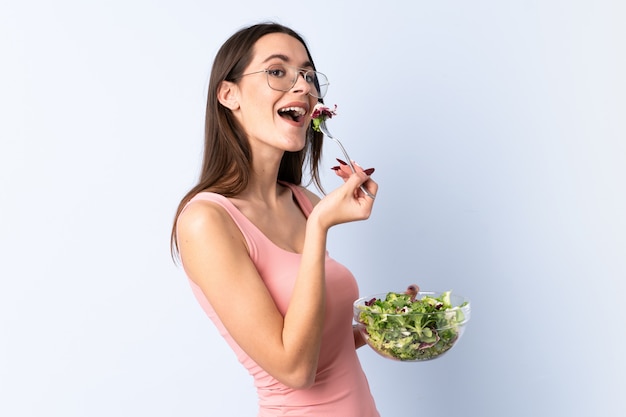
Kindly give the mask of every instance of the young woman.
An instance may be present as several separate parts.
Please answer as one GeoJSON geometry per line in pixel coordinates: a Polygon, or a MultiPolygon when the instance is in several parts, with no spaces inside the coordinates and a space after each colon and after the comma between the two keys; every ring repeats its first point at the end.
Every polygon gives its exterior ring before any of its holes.
{"type": "Polygon", "coordinates": [[[309,162],[312,178],[319,187],[318,165],[322,146],[322,135],[311,128],[311,111],[326,92],[325,75],[317,73],[305,41],[293,30],[278,24],[259,24],[239,31],[227,40],[216,55],[209,84],[206,118],[205,152],[200,181],[180,202],[172,234],[173,251],[178,254],[197,299],[254,379],[259,398],[259,416],[311,416],[372,417],[378,414],[356,352],[363,342],[352,327],[352,303],[359,296],[356,281],[348,270],[328,256],[326,248],[328,230],[337,224],[367,219],[375,202],[358,188],[362,185],[375,196],[378,186],[361,168],[354,174],[344,165],[335,168],[345,183],[321,199],[300,185],[305,164],[309,162]]]}

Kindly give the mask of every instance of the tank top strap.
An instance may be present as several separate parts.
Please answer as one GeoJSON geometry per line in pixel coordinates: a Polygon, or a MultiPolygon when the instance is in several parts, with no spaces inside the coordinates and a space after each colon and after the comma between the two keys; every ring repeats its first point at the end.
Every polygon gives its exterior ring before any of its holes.
{"type": "Polygon", "coordinates": [[[313,205],[310,200],[301,187],[291,183],[279,181],[280,184],[285,186],[289,188],[292,192],[292,193],[301,209],[307,218],[313,210],[313,205]]]}

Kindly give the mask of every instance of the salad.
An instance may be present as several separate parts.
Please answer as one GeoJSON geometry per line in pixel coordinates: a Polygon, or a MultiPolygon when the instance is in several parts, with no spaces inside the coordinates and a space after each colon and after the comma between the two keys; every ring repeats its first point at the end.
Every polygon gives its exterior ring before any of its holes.
{"type": "Polygon", "coordinates": [[[462,327],[469,318],[469,302],[465,301],[457,306],[453,306],[451,300],[451,292],[447,291],[437,295],[424,295],[418,298],[415,293],[408,291],[404,293],[390,292],[380,298],[375,297],[365,301],[355,303],[355,317],[368,344],[381,355],[404,361],[416,361],[433,359],[446,352],[452,347],[461,335],[462,327]]]}
{"type": "Polygon", "coordinates": [[[312,124],[313,130],[318,131],[316,132],[321,132],[320,125],[324,120],[329,119],[337,115],[337,105],[335,104],[332,110],[328,107],[323,104],[318,102],[315,106],[311,115],[312,119],[312,124]]]}

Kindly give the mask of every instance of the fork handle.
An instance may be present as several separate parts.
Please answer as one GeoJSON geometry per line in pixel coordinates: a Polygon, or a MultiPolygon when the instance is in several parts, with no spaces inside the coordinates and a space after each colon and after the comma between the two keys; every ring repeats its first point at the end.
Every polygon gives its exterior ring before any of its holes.
{"type": "MultiPolygon", "coordinates": [[[[353,173],[357,172],[352,162],[352,160],[349,156],[346,150],[340,141],[332,135],[330,133],[326,126],[326,122],[323,118],[319,127],[323,134],[337,143],[344,155],[353,173]]],[[[361,184],[360,188],[363,193],[374,200],[376,196],[371,193],[361,184]]]]}
{"type": "MultiPolygon", "coordinates": [[[[328,136],[334,141],[337,143],[344,155],[353,173],[357,172],[356,171],[351,158],[349,156],[346,150],[343,146],[341,142],[335,138],[331,136],[327,135],[328,136]]],[[[375,195],[369,192],[364,186],[365,185],[361,185],[360,188],[367,196],[373,199],[375,199],[375,195]]]]}

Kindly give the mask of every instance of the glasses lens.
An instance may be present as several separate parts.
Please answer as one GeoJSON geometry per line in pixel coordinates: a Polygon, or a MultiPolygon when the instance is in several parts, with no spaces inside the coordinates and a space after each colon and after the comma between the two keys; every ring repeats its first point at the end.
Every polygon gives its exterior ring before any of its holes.
{"type": "Polygon", "coordinates": [[[294,76],[294,71],[282,65],[277,65],[269,66],[266,72],[267,76],[268,84],[272,89],[280,91],[289,91],[294,84],[297,76],[296,72],[294,76]]]}
{"type": "Polygon", "coordinates": [[[273,89],[280,91],[288,91],[296,84],[298,76],[301,74],[309,85],[311,86],[310,95],[311,95],[317,98],[323,98],[326,93],[328,86],[328,79],[324,74],[314,71],[304,71],[300,69],[286,66],[280,64],[276,64],[269,67],[266,72],[267,74],[268,85],[273,89]]]}
{"type": "Polygon", "coordinates": [[[324,74],[314,71],[310,71],[305,74],[307,81],[314,89],[309,93],[317,98],[323,98],[327,91],[329,83],[327,78],[324,74]]]}

